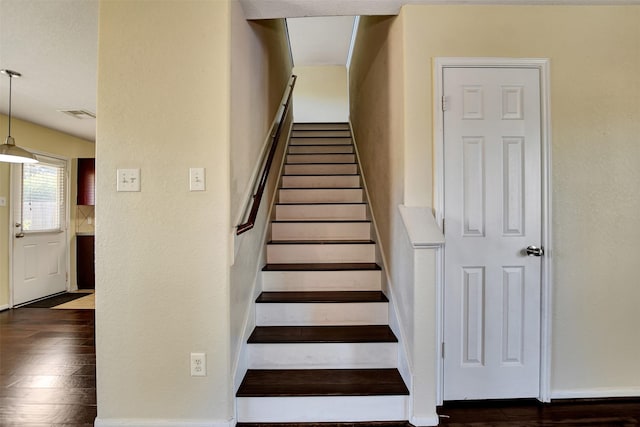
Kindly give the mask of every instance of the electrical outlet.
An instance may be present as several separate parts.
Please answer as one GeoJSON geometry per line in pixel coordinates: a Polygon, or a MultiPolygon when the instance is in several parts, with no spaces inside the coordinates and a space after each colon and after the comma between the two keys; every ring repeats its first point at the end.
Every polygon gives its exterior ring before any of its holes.
{"type": "Polygon", "coordinates": [[[190,364],[191,376],[206,376],[206,357],[205,353],[191,353],[190,358],[191,363],[190,364]]]}

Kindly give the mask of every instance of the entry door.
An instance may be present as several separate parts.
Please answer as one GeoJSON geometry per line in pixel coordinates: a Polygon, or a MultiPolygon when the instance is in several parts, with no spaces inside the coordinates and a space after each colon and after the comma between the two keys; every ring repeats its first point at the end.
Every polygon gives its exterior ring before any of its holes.
{"type": "Polygon", "coordinates": [[[541,247],[541,135],[540,78],[538,69],[490,68],[444,68],[444,185],[445,251],[444,400],[518,398],[539,397],[540,355],[541,264],[539,256],[526,256],[528,246],[541,247]]]}
{"type": "Polygon", "coordinates": [[[67,161],[43,156],[38,156],[39,164],[12,165],[12,176],[13,190],[12,195],[13,223],[13,304],[16,305],[57,293],[65,291],[67,287],[68,246],[66,228],[66,212],[67,200],[66,191],[67,161]]]}

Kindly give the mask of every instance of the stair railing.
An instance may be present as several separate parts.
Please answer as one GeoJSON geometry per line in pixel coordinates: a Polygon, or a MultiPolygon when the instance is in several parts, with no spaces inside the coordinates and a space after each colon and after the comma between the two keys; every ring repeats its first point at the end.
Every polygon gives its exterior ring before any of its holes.
{"type": "Polygon", "coordinates": [[[263,162],[263,168],[258,183],[255,194],[252,195],[252,202],[247,221],[237,226],[236,231],[237,236],[253,228],[257,217],[263,195],[267,182],[269,174],[280,138],[284,124],[290,108],[293,90],[298,76],[292,75],[289,81],[287,88],[283,97],[284,103],[280,105],[281,112],[278,116],[277,122],[272,127],[271,140],[271,144],[266,161],[263,162]],[[275,127],[275,133],[273,130],[275,127]]]}

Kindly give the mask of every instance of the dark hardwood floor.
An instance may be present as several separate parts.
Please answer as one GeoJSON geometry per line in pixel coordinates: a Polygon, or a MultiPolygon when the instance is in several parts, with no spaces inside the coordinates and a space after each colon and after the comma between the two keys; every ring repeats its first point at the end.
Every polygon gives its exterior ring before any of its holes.
{"type": "MultiPolygon", "coordinates": [[[[94,310],[58,310],[34,308],[23,308],[0,312],[0,427],[67,427],[92,426],[96,415],[94,318],[94,310]]],[[[616,400],[572,401],[556,401],[551,404],[542,404],[535,401],[483,402],[451,402],[438,409],[441,426],[460,427],[527,427],[548,426],[571,427],[625,427],[640,426],[640,399],[621,399],[616,400]]],[[[375,427],[401,427],[408,424],[399,423],[367,423],[375,427]]],[[[315,424],[319,426],[354,426],[354,422],[342,424],[315,424]]]]}
{"type": "Polygon", "coordinates": [[[96,415],[94,310],[56,310],[44,308],[20,308],[0,312],[0,426],[5,427],[63,427],[92,426],[96,415]]]}
{"type": "Polygon", "coordinates": [[[437,410],[440,415],[440,425],[453,427],[527,427],[548,426],[571,427],[623,427],[640,426],[640,399],[598,399],[594,400],[556,400],[549,404],[544,404],[535,400],[509,401],[453,402],[448,402],[437,410]]]}

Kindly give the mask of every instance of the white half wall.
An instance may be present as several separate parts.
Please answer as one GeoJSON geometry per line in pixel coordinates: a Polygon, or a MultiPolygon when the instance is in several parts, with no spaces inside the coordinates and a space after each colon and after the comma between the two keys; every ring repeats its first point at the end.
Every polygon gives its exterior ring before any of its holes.
{"type": "Polygon", "coordinates": [[[292,72],[298,76],[294,97],[294,122],[347,122],[349,117],[348,93],[347,84],[347,71],[344,65],[332,65],[330,66],[295,66],[292,72]]]}

